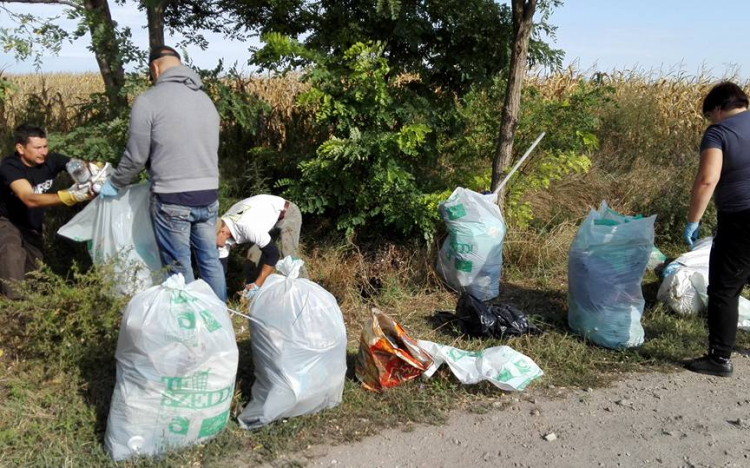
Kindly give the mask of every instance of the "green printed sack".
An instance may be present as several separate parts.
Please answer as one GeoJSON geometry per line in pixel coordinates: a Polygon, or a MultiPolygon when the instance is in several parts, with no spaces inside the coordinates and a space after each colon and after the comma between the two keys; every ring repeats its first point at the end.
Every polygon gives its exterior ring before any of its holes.
{"type": "Polygon", "coordinates": [[[443,363],[447,363],[455,377],[464,384],[475,384],[485,380],[504,391],[522,391],[531,382],[544,374],[535,362],[530,358],[508,346],[491,347],[480,351],[466,351],[453,347],[424,340],[418,340],[418,346],[432,357],[433,363],[422,375],[426,378],[430,378],[443,363]]]}
{"type": "Polygon", "coordinates": [[[205,441],[219,433],[228,422],[238,363],[238,352],[233,327],[224,304],[204,281],[198,280],[186,285],[182,274],[171,277],[160,286],[153,287],[133,297],[123,316],[116,353],[117,375],[105,436],[105,449],[115,461],[139,455],[155,455],[171,449],[205,441]]]}
{"type": "Polygon", "coordinates": [[[505,224],[499,208],[495,203],[496,195],[492,194],[485,195],[460,187],[455,189],[449,199],[440,203],[438,211],[446,224],[448,235],[439,253],[436,268],[449,286],[459,292],[467,292],[481,301],[486,301],[498,296],[502,267],[502,254],[503,240],[506,230],[505,224]]]}

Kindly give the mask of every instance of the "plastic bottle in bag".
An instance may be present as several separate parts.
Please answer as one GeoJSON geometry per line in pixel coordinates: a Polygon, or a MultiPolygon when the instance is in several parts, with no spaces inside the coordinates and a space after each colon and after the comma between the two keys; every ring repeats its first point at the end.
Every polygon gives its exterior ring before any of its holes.
{"type": "Polygon", "coordinates": [[[92,176],[91,172],[88,167],[87,163],[78,159],[70,159],[66,165],[67,172],[68,172],[76,183],[77,184],[83,184],[88,183],[92,176]]]}

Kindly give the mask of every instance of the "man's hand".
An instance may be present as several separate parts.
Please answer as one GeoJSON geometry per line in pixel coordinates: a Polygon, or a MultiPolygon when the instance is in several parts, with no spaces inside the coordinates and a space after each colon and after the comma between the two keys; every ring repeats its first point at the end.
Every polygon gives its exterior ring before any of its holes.
{"type": "Polygon", "coordinates": [[[250,300],[255,297],[255,295],[259,292],[260,288],[259,286],[254,283],[249,283],[251,284],[246,285],[245,289],[242,294],[243,298],[249,301],[250,300]]]}
{"type": "Polygon", "coordinates": [[[80,202],[91,200],[95,195],[90,184],[86,183],[87,184],[74,185],[66,190],[57,191],[58,196],[63,203],[68,206],[72,206],[80,202]]]}
{"type": "Polygon", "coordinates": [[[105,184],[101,188],[99,193],[102,198],[113,198],[117,196],[119,189],[112,184],[110,180],[107,180],[105,184]]]}
{"type": "Polygon", "coordinates": [[[694,247],[695,240],[696,242],[698,238],[699,228],[699,222],[688,222],[684,230],[683,238],[691,249],[694,247]]]}

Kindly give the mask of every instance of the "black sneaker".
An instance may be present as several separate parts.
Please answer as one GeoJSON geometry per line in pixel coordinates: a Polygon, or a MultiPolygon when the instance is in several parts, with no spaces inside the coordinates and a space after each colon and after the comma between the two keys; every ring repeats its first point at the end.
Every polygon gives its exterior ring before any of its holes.
{"type": "Polygon", "coordinates": [[[710,375],[724,377],[730,377],[733,372],[733,366],[730,359],[726,359],[716,358],[709,355],[702,356],[704,357],[694,359],[686,363],[686,369],[693,372],[710,375]]]}

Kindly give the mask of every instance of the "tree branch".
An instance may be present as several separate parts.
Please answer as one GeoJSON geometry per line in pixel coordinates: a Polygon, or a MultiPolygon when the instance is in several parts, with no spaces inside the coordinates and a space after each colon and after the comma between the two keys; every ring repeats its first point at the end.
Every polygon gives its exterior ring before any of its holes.
{"type": "Polygon", "coordinates": [[[0,0],[0,3],[5,4],[9,3],[28,4],[57,4],[77,9],[82,9],[82,6],[78,4],[71,0],[0,0]]]}

